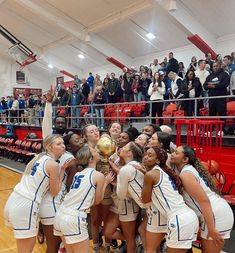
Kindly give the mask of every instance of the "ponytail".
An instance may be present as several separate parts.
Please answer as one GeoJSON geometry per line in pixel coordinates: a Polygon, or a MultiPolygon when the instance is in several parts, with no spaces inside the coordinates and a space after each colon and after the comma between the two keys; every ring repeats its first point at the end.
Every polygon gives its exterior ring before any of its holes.
{"type": "Polygon", "coordinates": [[[202,178],[206,184],[211,190],[219,195],[221,195],[221,194],[211,177],[211,176],[209,173],[203,166],[196,157],[196,154],[193,148],[189,146],[182,146],[184,155],[188,158],[188,164],[192,165],[197,171],[202,178]]]}
{"type": "Polygon", "coordinates": [[[173,170],[168,167],[167,168],[166,162],[168,158],[167,153],[164,149],[161,149],[157,147],[152,147],[156,154],[159,161],[159,167],[166,173],[167,173],[172,180],[176,186],[179,193],[179,194],[183,194],[183,186],[182,182],[180,178],[173,170]]]}

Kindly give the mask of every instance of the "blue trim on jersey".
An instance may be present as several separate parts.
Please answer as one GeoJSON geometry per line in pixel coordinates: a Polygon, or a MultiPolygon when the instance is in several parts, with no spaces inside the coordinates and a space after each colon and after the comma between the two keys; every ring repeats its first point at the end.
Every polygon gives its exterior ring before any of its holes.
{"type": "Polygon", "coordinates": [[[33,200],[31,206],[30,210],[29,219],[29,223],[28,228],[20,228],[22,229],[18,228],[17,229],[15,228],[12,229],[19,231],[24,230],[30,230],[31,226],[32,213],[33,207],[35,203],[33,200]]]}
{"type": "MultiPolygon", "coordinates": [[[[134,180],[135,180],[137,173],[137,169],[135,169],[135,173],[134,178],[128,181],[129,182],[133,181],[134,180]]],[[[133,164],[132,166],[134,167],[133,164]]]]}
{"type": "Polygon", "coordinates": [[[67,237],[81,235],[80,221],[79,215],[77,221],[78,233],[70,234],[65,234],[63,235],[67,237]]]}
{"type": "Polygon", "coordinates": [[[48,176],[44,176],[41,182],[38,187],[38,188],[35,193],[35,196],[33,200],[34,202],[36,200],[37,194],[42,184],[46,178],[48,176]]]}
{"type": "Polygon", "coordinates": [[[52,217],[40,217],[40,220],[44,219],[48,219],[55,218],[55,216],[50,216],[52,217]]]}
{"type": "MultiPolygon", "coordinates": [[[[133,213],[139,213],[139,208],[137,208],[136,212],[135,209],[134,200],[132,198],[131,202],[132,200],[132,205],[133,213]]],[[[139,207],[139,206],[138,205],[138,207],[139,207]]]]}
{"type": "Polygon", "coordinates": [[[55,201],[55,197],[53,197],[52,200],[52,202],[55,213],[57,212],[55,201]]]}
{"type": "Polygon", "coordinates": [[[178,215],[176,215],[177,228],[178,234],[178,241],[191,241],[195,238],[184,239],[180,239],[180,228],[179,224],[178,215]]]}
{"type": "MultiPolygon", "coordinates": [[[[158,183],[154,185],[153,184],[153,188],[155,188],[159,186],[162,182],[163,178],[163,174],[161,170],[159,170],[160,174],[160,179],[158,183]]],[[[157,168],[157,170],[158,170],[158,169],[157,168]]]]}
{"type": "Polygon", "coordinates": [[[80,205],[77,209],[78,210],[79,210],[85,201],[87,197],[93,186],[91,186],[85,196],[80,205]]]}
{"type": "Polygon", "coordinates": [[[201,209],[200,208],[195,201],[191,196],[189,196],[192,201],[200,213],[202,213],[201,209]]]}
{"type": "Polygon", "coordinates": [[[130,185],[130,186],[133,191],[137,196],[139,198],[140,198],[139,194],[136,192],[132,185],[130,185]]]}
{"type": "Polygon", "coordinates": [[[164,194],[160,186],[158,186],[161,193],[165,201],[167,206],[168,206],[169,209],[171,209],[169,204],[165,196],[164,195],[164,194]]]}
{"type": "Polygon", "coordinates": [[[127,206],[126,201],[128,200],[124,199],[123,199],[125,206],[125,213],[120,213],[120,215],[127,215],[128,211],[127,213],[127,206]]]}
{"type": "Polygon", "coordinates": [[[167,224],[161,224],[160,213],[159,209],[158,211],[157,209],[158,217],[158,226],[167,226],[167,224]]]}
{"type": "Polygon", "coordinates": [[[94,171],[95,170],[92,170],[89,177],[90,182],[92,186],[96,189],[96,186],[93,184],[92,179],[92,175],[94,171]]]}
{"type": "Polygon", "coordinates": [[[163,209],[163,210],[167,211],[166,210],[161,203],[158,198],[156,193],[155,192],[154,190],[153,193],[155,196],[160,205],[163,209]]]}
{"type": "Polygon", "coordinates": [[[45,176],[49,178],[49,176],[46,171],[44,166],[45,166],[46,161],[50,160],[52,159],[48,158],[43,162],[42,166],[42,170],[45,176]]]}

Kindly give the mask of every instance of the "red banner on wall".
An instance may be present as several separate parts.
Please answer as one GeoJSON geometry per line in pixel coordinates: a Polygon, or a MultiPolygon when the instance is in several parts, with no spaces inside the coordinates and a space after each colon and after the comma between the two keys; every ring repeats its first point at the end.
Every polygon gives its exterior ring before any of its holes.
{"type": "Polygon", "coordinates": [[[13,94],[14,98],[15,96],[17,97],[18,95],[22,95],[26,98],[30,97],[29,96],[29,94],[31,94],[41,96],[42,94],[42,89],[30,88],[13,88],[13,94]]]}

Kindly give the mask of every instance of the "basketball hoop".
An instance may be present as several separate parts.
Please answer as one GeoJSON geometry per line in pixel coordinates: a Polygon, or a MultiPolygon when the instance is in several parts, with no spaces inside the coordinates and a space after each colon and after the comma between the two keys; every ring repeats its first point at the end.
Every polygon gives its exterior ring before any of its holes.
{"type": "Polygon", "coordinates": [[[8,49],[8,54],[17,61],[15,62],[20,65],[20,70],[21,70],[26,66],[36,61],[36,55],[30,52],[30,53],[25,50],[20,44],[15,44],[8,49]]]}

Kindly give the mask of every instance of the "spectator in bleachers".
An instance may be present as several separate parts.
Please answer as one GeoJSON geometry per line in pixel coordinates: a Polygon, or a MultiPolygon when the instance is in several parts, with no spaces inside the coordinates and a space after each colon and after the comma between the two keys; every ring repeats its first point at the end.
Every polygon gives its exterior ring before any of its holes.
{"type": "Polygon", "coordinates": [[[149,86],[151,82],[151,80],[147,78],[147,73],[144,72],[144,74],[143,72],[140,80],[140,84],[141,100],[143,101],[147,101],[149,100],[148,91],[149,86]]]}
{"type": "Polygon", "coordinates": [[[141,65],[139,69],[139,73],[141,74],[145,72],[145,68],[144,65],[141,65]]]}
{"type": "Polygon", "coordinates": [[[214,61],[213,62],[211,53],[206,53],[205,56],[205,60],[207,65],[208,63],[210,67],[210,71],[214,70],[213,69],[213,65],[214,61]]]}
{"type": "Polygon", "coordinates": [[[166,73],[166,63],[164,61],[160,63],[160,66],[159,71],[162,71],[166,73]]]}
{"type": "MultiPolygon", "coordinates": [[[[195,72],[195,76],[198,77],[202,86],[202,94],[200,94],[204,97],[207,97],[208,95],[207,89],[206,91],[203,86],[205,82],[207,77],[210,75],[209,71],[206,70],[206,64],[205,60],[202,59],[198,61],[198,68],[195,72]]],[[[208,108],[208,99],[205,99],[204,102],[206,107],[208,108]]]]}
{"type": "Polygon", "coordinates": [[[184,63],[183,62],[179,62],[179,66],[178,75],[179,76],[183,79],[184,79],[186,73],[185,70],[184,63]]]}
{"type": "Polygon", "coordinates": [[[100,75],[98,74],[97,73],[94,81],[94,92],[96,92],[96,88],[99,86],[103,87],[102,86],[102,82],[100,78],[100,75]]]}
{"type": "Polygon", "coordinates": [[[137,102],[141,101],[140,83],[140,77],[139,73],[135,73],[134,78],[133,80],[131,89],[132,89],[134,96],[134,101],[137,102]]]}
{"type": "Polygon", "coordinates": [[[25,100],[23,96],[23,95],[20,94],[18,99],[19,105],[19,121],[22,122],[23,120],[21,116],[22,116],[22,113],[23,115],[26,108],[26,105],[25,100]]]}
{"type": "Polygon", "coordinates": [[[75,75],[74,78],[74,85],[76,85],[79,90],[81,82],[81,81],[78,77],[78,75],[75,75]]]}
{"type": "Polygon", "coordinates": [[[84,102],[84,104],[87,104],[88,97],[91,91],[90,89],[90,85],[87,83],[85,79],[82,79],[81,82],[80,90],[84,96],[85,97],[84,102]]]}
{"type": "MultiPolygon", "coordinates": [[[[200,82],[199,78],[196,77],[194,71],[191,69],[189,69],[186,74],[183,84],[182,89],[182,93],[184,94],[184,98],[193,98],[200,97],[202,90],[202,86],[200,82]]],[[[194,110],[195,108],[195,100],[186,100],[188,101],[184,101],[184,109],[187,116],[192,116],[194,113],[195,117],[197,114],[198,116],[199,109],[203,107],[200,100],[197,100],[197,110],[196,115],[195,114],[194,110]]]]}
{"type": "Polygon", "coordinates": [[[147,78],[152,80],[153,78],[153,73],[156,73],[151,71],[153,70],[150,68],[147,70],[147,78]]]}
{"type": "Polygon", "coordinates": [[[79,89],[78,90],[76,85],[74,85],[73,88],[72,92],[69,96],[68,103],[67,105],[72,106],[71,108],[72,124],[72,128],[76,128],[79,127],[80,121],[80,108],[79,106],[83,104],[85,98],[84,96],[79,89]]]}
{"type": "Polygon", "coordinates": [[[63,106],[69,105],[68,104],[69,97],[72,92],[72,89],[71,88],[67,88],[66,91],[63,96],[60,103],[62,107],[63,106]]]}
{"type": "Polygon", "coordinates": [[[104,78],[104,80],[102,84],[102,89],[104,93],[106,98],[106,102],[108,103],[108,93],[109,95],[108,91],[109,79],[108,78],[104,78]]]}
{"type": "Polygon", "coordinates": [[[34,94],[29,94],[29,97],[27,102],[28,112],[28,124],[30,125],[34,124],[35,126],[35,117],[34,119],[35,115],[35,101],[33,95],[34,94]]]}
{"type": "Polygon", "coordinates": [[[2,97],[0,102],[0,106],[1,110],[0,110],[2,118],[1,119],[2,122],[5,123],[7,122],[8,111],[8,107],[7,102],[5,99],[5,97],[2,97]]]}
{"type": "Polygon", "coordinates": [[[41,98],[39,96],[35,95],[34,97],[35,105],[35,112],[36,126],[40,126],[41,124],[41,117],[40,119],[41,113],[41,109],[42,111],[41,105],[42,107],[41,98]]]}
{"type": "Polygon", "coordinates": [[[170,72],[168,75],[168,76],[171,81],[171,88],[170,92],[171,96],[175,99],[179,99],[183,97],[183,95],[181,91],[182,91],[183,79],[180,77],[174,72],[170,72]]]}
{"type": "Polygon", "coordinates": [[[18,97],[14,97],[14,101],[13,101],[10,113],[11,121],[12,122],[16,123],[17,121],[18,123],[19,115],[18,117],[19,107],[19,102],[17,98],[18,97]]]}
{"type": "MultiPolygon", "coordinates": [[[[227,95],[227,88],[229,85],[230,80],[229,75],[229,74],[224,71],[221,67],[221,66],[220,62],[215,62],[213,65],[213,71],[206,79],[205,83],[204,84],[204,88],[209,91],[208,92],[209,97],[212,96],[223,96],[227,95]]],[[[216,116],[218,112],[219,117],[220,116],[226,116],[226,109],[227,111],[226,104],[226,98],[221,98],[217,99],[210,99],[209,102],[209,115],[212,116],[216,116]]],[[[225,127],[224,129],[225,124],[224,123],[223,130],[226,134],[225,127]]],[[[225,122],[224,118],[222,120],[225,122]]]]}
{"type": "Polygon", "coordinates": [[[196,70],[198,66],[196,57],[194,55],[191,59],[191,61],[189,65],[188,70],[196,71],[194,70],[196,70]]]}
{"type": "Polygon", "coordinates": [[[62,98],[66,91],[64,86],[63,83],[62,84],[59,80],[59,84],[57,86],[57,96],[60,100],[62,98]]]}
{"type": "Polygon", "coordinates": [[[179,67],[178,62],[174,57],[173,52],[170,52],[169,55],[169,60],[166,67],[166,72],[167,74],[171,72],[171,71],[177,73],[178,73],[178,71],[179,67]]]}
{"type": "Polygon", "coordinates": [[[123,79],[122,82],[121,87],[123,91],[123,96],[124,102],[133,102],[133,92],[131,88],[132,86],[133,79],[132,79],[130,74],[128,71],[124,77],[123,75],[123,79]]]}
{"type": "Polygon", "coordinates": [[[233,71],[233,72],[230,79],[230,91],[231,95],[235,95],[235,71],[233,71]]]}
{"type": "MultiPolygon", "coordinates": [[[[152,116],[151,120],[152,124],[156,124],[156,112],[158,115],[158,117],[162,117],[163,107],[163,97],[165,93],[165,85],[163,81],[162,81],[159,73],[157,72],[154,74],[153,81],[150,85],[148,91],[148,95],[150,96],[151,106],[152,104],[151,118],[152,116]]],[[[163,119],[161,118],[159,118],[159,125],[162,125],[163,123],[163,119]]]]}
{"type": "Polygon", "coordinates": [[[11,109],[12,107],[13,101],[13,97],[11,96],[7,96],[7,103],[8,109],[11,109]]]}
{"type": "Polygon", "coordinates": [[[221,54],[217,54],[215,60],[215,62],[220,62],[221,66],[223,65],[223,60],[221,54]]]}
{"type": "Polygon", "coordinates": [[[91,124],[95,124],[96,126],[97,122],[97,118],[96,118],[97,116],[95,112],[93,97],[93,95],[91,94],[89,94],[88,99],[88,108],[83,117],[85,121],[85,122],[86,125],[91,124]]]}
{"type": "Polygon", "coordinates": [[[106,102],[106,98],[101,86],[98,86],[95,93],[94,100],[93,100],[95,105],[96,103],[95,109],[97,120],[97,127],[101,129],[104,129],[104,105],[106,102]]]}
{"type": "Polygon", "coordinates": [[[235,63],[232,63],[232,57],[230,55],[226,55],[225,57],[224,55],[223,61],[225,65],[226,69],[226,71],[229,73],[230,77],[235,69],[235,63]]]}
{"type": "Polygon", "coordinates": [[[87,82],[90,88],[90,92],[93,93],[94,89],[94,77],[90,71],[88,78],[87,77],[87,82]]]}
{"type": "Polygon", "coordinates": [[[158,63],[158,59],[154,59],[153,64],[151,66],[152,73],[158,72],[158,71],[160,67],[160,65],[158,63]]]}
{"type": "Polygon", "coordinates": [[[117,96],[118,85],[118,81],[115,77],[115,73],[113,71],[111,74],[111,79],[109,80],[108,87],[108,102],[111,103],[115,103],[117,102],[117,98],[116,94],[117,96]]]}
{"type": "Polygon", "coordinates": [[[231,62],[235,64],[235,51],[231,53],[231,62]]]}

